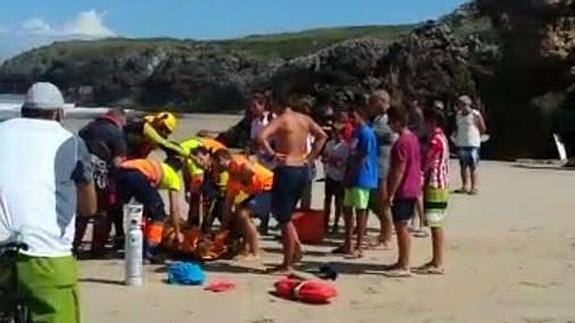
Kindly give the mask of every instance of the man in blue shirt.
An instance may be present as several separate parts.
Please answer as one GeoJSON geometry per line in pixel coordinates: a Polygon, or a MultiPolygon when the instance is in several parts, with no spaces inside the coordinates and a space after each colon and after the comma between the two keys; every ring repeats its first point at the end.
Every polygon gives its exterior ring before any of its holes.
{"type": "Polygon", "coordinates": [[[367,212],[369,204],[370,195],[370,191],[378,187],[378,169],[377,140],[374,132],[367,122],[369,114],[367,101],[364,95],[359,95],[354,98],[350,115],[356,127],[351,147],[351,154],[346,171],[346,176],[345,180],[346,188],[344,202],[345,238],[343,247],[336,249],[337,253],[343,253],[353,258],[358,258],[362,257],[362,252],[361,248],[367,224],[367,212]],[[353,212],[355,208],[357,227],[356,233],[357,237],[356,245],[353,251],[351,247],[354,225],[353,212]]]}

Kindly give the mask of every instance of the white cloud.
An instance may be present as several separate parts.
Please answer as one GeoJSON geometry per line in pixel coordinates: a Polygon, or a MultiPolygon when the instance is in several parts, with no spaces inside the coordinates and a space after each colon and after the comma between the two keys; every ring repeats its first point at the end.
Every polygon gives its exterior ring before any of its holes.
{"type": "Polygon", "coordinates": [[[39,18],[32,18],[25,21],[22,25],[22,29],[26,34],[38,36],[46,36],[51,34],[53,30],[50,24],[46,23],[46,22],[39,18]]]}
{"type": "Polygon", "coordinates": [[[77,14],[69,19],[63,19],[59,21],[49,21],[40,17],[33,17],[23,22],[17,27],[8,26],[4,28],[0,25],[0,63],[5,59],[27,50],[40,46],[49,44],[55,41],[70,40],[75,39],[90,40],[115,36],[116,35],[105,23],[105,14],[94,10],[88,10],[77,14]]]}
{"type": "Polygon", "coordinates": [[[26,21],[22,24],[22,31],[25,35],[47,37],[51,38],[64,39],[76,38],[81,39],[92,39],[110,37],[116,34],[106,26],[103,20],[104,15],[94,10],[88,10],[90,11],[81,12],[71,20],[60,25],[53,25],[40,18],[33,18],[26,21]]]}
{"type": "Polygon", "coordinates": [[[80,13],[73,21],[64,25],[61,31],[64,35],[76,35],[82,37],[93,37],[98,38],[114,36],[116,34],[111,30],[105,26],[103,19],[104,15],[99,13],[94,10],[84,12],[80,13]]]}

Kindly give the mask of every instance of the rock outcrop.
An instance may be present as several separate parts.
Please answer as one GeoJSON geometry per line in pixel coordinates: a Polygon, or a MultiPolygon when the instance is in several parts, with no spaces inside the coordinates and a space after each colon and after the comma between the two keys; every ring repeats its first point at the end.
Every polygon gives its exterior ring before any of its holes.
{"type": "Polygon", "coordinates": [[[533,1],[511,0],[479,0],[480,10],[492,18],[503,40],[503,56],[499,64],[495,68],[495,78],[490,82],[495,86],[483,96],[493,113],[494,133],[498,139],[493,145],[506,148],[509,156],[556,156],[552,142],[552,132],[560,132],[568,143],[571,156],[575,153],[575,0],[537,0],[533,1]],[[513,126],[513,120],[520,121],[522,126],[513,126]]]}
{"type": "MultiPolygon", "coordinates": [[[[462,94],[467,94],[475,98],[481,107],[481,96],[493,74],[492,68],[501,56],[496,42],[492,42],[480,32],[461,34],[454,33],[455,25],[449,21],[442,22],[428,22],[415,29],[402,41],[389,45],[378,39],[368,38],[352,40],[338,44],[309,55],[288,61],[279,67],[267,84],[275,91],[297,93],[321,99],[330,98],[334,105],[344,107],[351,96],[358,91],[369,91],[379,88],[389,89],[395,104],[402,105],[405,98],[414,96],[425,102],[439,99],[447,103],[451,113],[454,108],[452,103],[462,94]]],[[[226,140],[240,146],[246,145],[241,139],[246,139],[245,131],[239,130],[244,121],[236,129],[228,134],[226,140]]],[[[480,31],[489,31],[489,24],[486,25],[480,31]]]]}
{"type": "MultiPolygon", "coordinates": [[[[483,151],[490,157],[507,158],[556,156],[551,134],[559,131],[567,141],[570,155],[575,155],[575,0],[476,0],[465,5],[435,22],[393,28],[373,27],[352,28],[349,39],[335,38],[326,31],[311,33],[316,37],[321,34],[327,37],[316,42],[304,37],[293,43],[280,36],[277,48],[265,42],[253,43],[256,37],[237,42],[198,42],[186,40],[155,39],[147,40],[112,39],[93,42],[65,42],[30,51],[5,62],[0,69],[0,92],[24,92],[31,83],[38,80],[52,81],[64,89],[68,98],[83,105],[124,105],[146,109],[167,108],[184,112],[239,110],[245,107],[247,93],[254,87],[293,92],[320,99],[330,98],[335,105],[344,106],[353,92],[381,87],[389,89],[396,104],[401,104],[403,97],[415,95],[425,100],[442,99],[452,111],[452,103],[457,96],[464,93],[471,95],[485,112],[492,139],[483,151]],[[284,55],[270,55],[282,48],[284,55]],[[253,47],[266,55],[254,55],[253,47]],[[317,44],[325,47],[319,50],[317,44]]],[[[232,132],[232,137],[245,137],[245,120],[232,132]]]]}

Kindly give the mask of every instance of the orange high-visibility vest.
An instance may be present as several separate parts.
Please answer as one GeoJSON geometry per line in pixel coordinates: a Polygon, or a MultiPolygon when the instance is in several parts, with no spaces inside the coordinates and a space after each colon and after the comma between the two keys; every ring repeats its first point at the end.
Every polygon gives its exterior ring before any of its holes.
{"type": "Polygon", "coordinates": [[[160,162],[153,159],[136,159],[132,160],[128,160],[122,163],[121,166],[123,168],[130,169],[134,169],[139,171],[146,176],[147,179],[151,182],[153,186],[158,187],[162,181],[163,173],[162,167],[160,162]]]}
{"type": "Polygon", "coordinates": [[[218,141],[211,138],[202,137],[198,138],[204,147],[208,149],[210,152],[214,153],[219,150],[222,149],[228,149],[225,145],[218,141]]]}
{"type": "Polygon", "coordinates": [[[230,178],[228,181],[227,189],[233,192],[243,191],[249,194],[255,194],[271,190],[273,185],[273,180],[274,176],[272,171],[269,170],[259,163],[255,161],[251,161],[243,155],[234,155],[229,167],[230,174],[230,178]],[[249,162],[253,173],[250,183],[242,183],[236,178],[235,174],[242,171],[242,168],[249,162]]]}

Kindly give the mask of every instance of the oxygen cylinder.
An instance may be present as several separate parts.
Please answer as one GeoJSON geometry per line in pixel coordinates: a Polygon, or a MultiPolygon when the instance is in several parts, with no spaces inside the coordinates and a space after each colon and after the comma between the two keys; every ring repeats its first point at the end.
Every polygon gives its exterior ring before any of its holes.
{"type": "Polygon", "coordinates": [[[142,228],[143,206],[132,199],[129,203],[124,205],[125,233],[126,231],[125,246],[125,256],[124,260],[125,266],[125,284],[129,286],[139,286],[143,284],[143,235],[142,228]]]}

